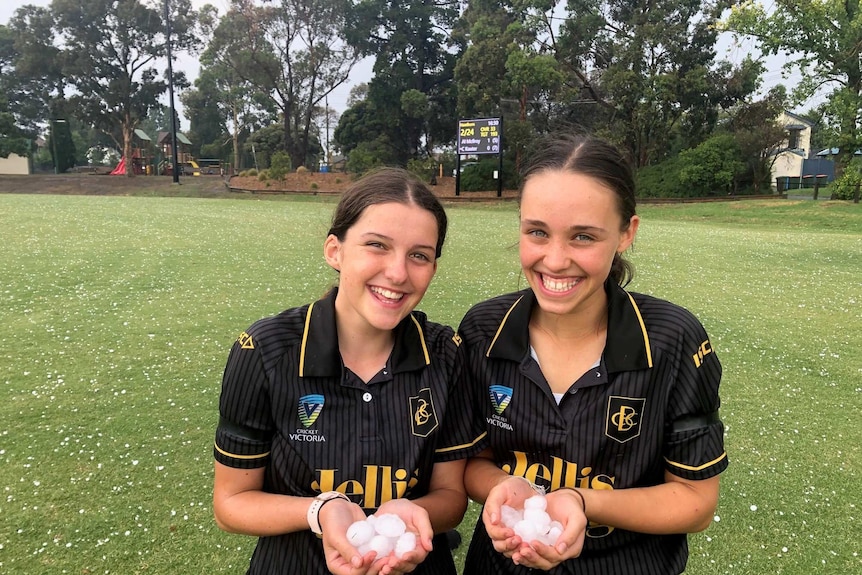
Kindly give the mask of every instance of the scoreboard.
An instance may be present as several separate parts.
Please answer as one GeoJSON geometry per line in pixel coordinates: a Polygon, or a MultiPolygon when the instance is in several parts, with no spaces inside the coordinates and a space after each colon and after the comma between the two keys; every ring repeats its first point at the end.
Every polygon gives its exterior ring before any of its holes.
{"type": "Polygon", "coordinates": [[[457,148],[460,155],[501,154],[501,118],[482,118],[480,119],[469,119],[459,120],[457,148]]]}

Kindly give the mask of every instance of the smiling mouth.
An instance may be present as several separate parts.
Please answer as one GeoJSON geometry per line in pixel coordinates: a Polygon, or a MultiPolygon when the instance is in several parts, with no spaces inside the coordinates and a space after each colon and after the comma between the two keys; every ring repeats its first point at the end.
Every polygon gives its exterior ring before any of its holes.
{"type": "Polygon", "coordinates": [[[543,274],[539,274],[543,286],[548,292],[563,293],[570,290],[582,280],[579,279],[572,278],[558,279],[549,277],[543,274]]]}
{"type": "Polygon", "coordinates": [[[402,292],[397,292],[393,291],[383,288],[375,286],[371,286],[370,290],[381,298],[393,302],[398,302],[406,295],[402,292]]]}

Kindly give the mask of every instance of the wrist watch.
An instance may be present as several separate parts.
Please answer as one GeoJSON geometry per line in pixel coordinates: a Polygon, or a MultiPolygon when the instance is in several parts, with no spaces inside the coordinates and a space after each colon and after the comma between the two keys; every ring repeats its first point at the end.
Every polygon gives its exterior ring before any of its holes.
{"type": "Polygon", "coordinates": [[[328,491],[317,495],[313,500],[307,511],[307,521],[312,532],[317,535],[322,535],[322,529],[320,525],[318,516],[321,509],[325,503],[334,499],[341,499],[349,501],[348,496],[336,491],[328,491]]]}

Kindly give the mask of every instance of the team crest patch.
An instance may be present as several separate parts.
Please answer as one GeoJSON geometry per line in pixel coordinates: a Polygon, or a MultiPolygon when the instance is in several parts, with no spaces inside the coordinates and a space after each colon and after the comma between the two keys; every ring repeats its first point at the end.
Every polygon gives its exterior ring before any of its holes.
{"type": "Polygon", "coordinates": [[[608,408],[606,424],[606,435],[620,443],[624,443],[640,435],[643,412],[645,404],[645,398],[633,398],[618,396],[609,396],[608,401],[608,408]]]}
{"type": "Polygon", "coordinates": [[[324,396],[319,394],[313,394],[300,397],[298,409],[299,418],[303,425],[307,428],[314,424],[321,412],[325,402],[324,396]]]}
{"type": "Polygon", "coordinates": [[[497,415],[502,415],[511,401],[513,389],[512,388],[500,385],[491,385],[489,388],[489,392],[492,405],[497,415]]]}
{"type": "Polygon", "coordinates": [[[419,395],[410,397],[411,425],[413,435],[419,437],[426,437],[438,427],[438,422],[434,406],[430,388],[424,388],[419,391],[419,395]]]}

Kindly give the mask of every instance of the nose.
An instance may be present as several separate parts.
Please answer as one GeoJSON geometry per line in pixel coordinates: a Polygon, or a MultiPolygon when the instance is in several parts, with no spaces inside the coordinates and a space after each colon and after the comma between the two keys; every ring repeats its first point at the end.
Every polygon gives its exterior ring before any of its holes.
{"type": "Polygon", "coordinates": [[[407,266],[407,261],[406,256],[397,254],[392,254],[387,263],[384,274],[387,279],[397,285],[404,284],[407,280],[408,275],[407,266]]]}
{"type": "Polygon", "coordinates": [[[558,241],[553,241],[547,244],[545,255],[543,259],[545,265],[549,271],[561,271],[566,270],[569,266],[571,261],[568,254],[568,246],[566,242],[558,241]]]}

